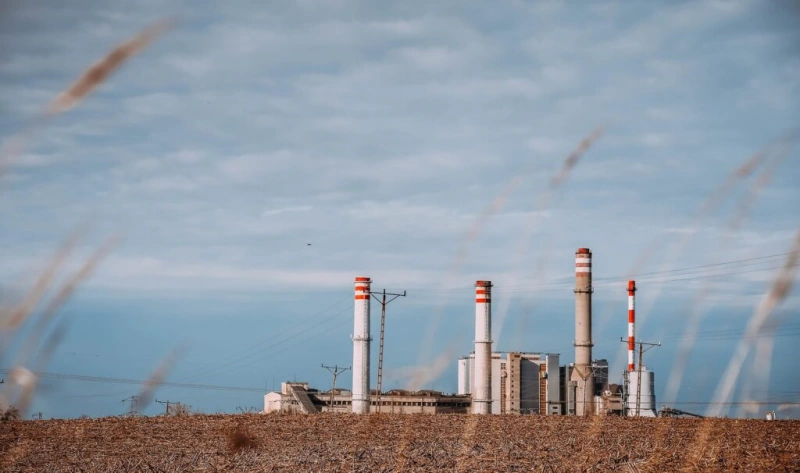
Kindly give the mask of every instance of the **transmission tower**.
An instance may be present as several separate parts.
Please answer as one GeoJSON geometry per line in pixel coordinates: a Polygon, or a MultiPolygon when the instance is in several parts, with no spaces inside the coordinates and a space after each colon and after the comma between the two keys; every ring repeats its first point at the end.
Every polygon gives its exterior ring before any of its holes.
{"type": "Polygon", "coordinates": [[[331,372],[333,379],[333,385],[330,394],[330,402],[329,400],[330,411],[333,412],[333,407],[334,395],[336,387],[336,383],[338,375],[352,368],[350,367],[346,368],[340,367],[337,365],[331,366],[327,366],[323,364],[321,366],[331,372]]]}
{"type": "Polygon", "coordinates": [[[396,293],[387,293],[384,288],[381,293],[371,292],[370,293],[382,306],[381,316],[378,368],[377,387],[377,399],[378,413],[381,409],[382,383],[383,358],[384,344],[386,306],[391,302],[399,297],[406,297],[406,290],[402,294],[396,293]],[[387,300],[387,296],[391,296],[391,298],[387,300]],[[380,299],[377,294],[381,295],[380,299]]]}
{"type": "Polygon", "coordinates": [[[137,412],[138,396],[134,395],[122,400],[123,403],[127,401],[129,402],[129,410],[127,415],[132,416],[138,415],[137,414],[137,412]]]}
{"type": "Polygon", "coordinates": [[[171,404],[174,405],[180,405],[180,402],[165,401],[161,401],[157,400],[155,402],[165,405],[165,415],[169,415],[169,408],[171,404]]]}

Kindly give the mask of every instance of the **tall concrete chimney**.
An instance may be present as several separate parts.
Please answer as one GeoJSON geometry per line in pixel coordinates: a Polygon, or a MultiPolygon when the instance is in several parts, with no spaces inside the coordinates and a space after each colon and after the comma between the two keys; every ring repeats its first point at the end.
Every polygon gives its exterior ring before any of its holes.
{"type": "Polygon", "coordinates": [[[472,414],[491,414],[492,409],[491,388],[491,355],[492,351],[491,328],[491,289],[492,285],[490,281],[475,281],[476,294],[475,331],[474,385],[472,393],[472,414]]]}
{"type": "Polygon", "coordinates": [[[370,291],[371,279],[367,277],[355,277],[355,298],[353,344],[352,395],[352,412],[356,414],[368,414],[370,409],[370,313],[370,291]]]}
{"type": "Polygon", "coordinates": [[[570,379],[578,384],[575,396],[576,415],[588,416],[594,413],[594,377],[591,364],[592,360],[592,321],[591,317],[592,277],[591,251],[587,248],[580,248],[576,251],[575,259],[575,365],[570,379]]]}
{"type": "Polygon", "coordinates": [[[635,281],[631,280],[628,283],[628,361],[628,371],[631,372],[635,370],[635,294],[636,288],[635,281]]]}

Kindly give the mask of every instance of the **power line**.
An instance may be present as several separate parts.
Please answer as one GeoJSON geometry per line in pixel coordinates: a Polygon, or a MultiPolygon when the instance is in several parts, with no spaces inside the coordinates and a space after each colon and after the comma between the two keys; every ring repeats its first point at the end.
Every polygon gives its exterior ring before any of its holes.
{"type": "Polygon", "coordinates": [[[242,350],[237,354],[231,355],[223,359],[209,364],[204,368],[194,374],[180,378],[178,380],[187,380],[195,378],[219,371],[229,366],[239,360],[247,356],[251,356],[259,351],[259,347],[275,339],[293,331],[309,322],[314,322],[319,315],[345,302],[350,300],[349,296],[347,299],[338,299],[321,310],[314,313],[298,321],[293,323],[288,327],[275,333],[264,339],[242,350]]]}
{"type": "MultiPolygon", "coordinates": [[[[116,384],[143,385],[147,381],[131,379],[68,374],[33,371],[33,374],[40,379],[48,379],[89,382],[116,384]]],[[[238,387],[215,385],[168,382],[162,382],[157,386],[190,389],[198,389],[222,391],[257,392],[264,392],[259,388],[238,387]]],[[[6,374],[10,374],[12,370],[6,369],[0,369],[0,373],[6,374]]]]}
{"type": "Polygon", "coordinates": [[[724,262],[704,265],[667,270],[635,274],[631,275],[602,278],[595,278],[592,280],[619,279],[630,279],[630,276],[644,276],[685,271],[721,266],[767,259],[790,255],[797,252],[786,252],[784,253],[775,254],[738,260],[732,260],[724,262]]]}
{"type": "MultiPolygon", "coordinates": [[[[636,279],[641,282],[649,285],[654,285],[675,282],[696,280],[715,277],[734,275],[773,270],[783,267],[782,266],[776,266],[739,271],[734,271],[728,272],[707,274],[703,273],[686,277],[666,279],[636,279]]],[[[522,285],[509,287],[515,288],[507,292],[513,292],[528,291],[536,289],[555,289],[568,287],[572,284],[565,282],[563,283],[553,283],[548,285],[534,286],[526,286],[522,285]]],[[[594,285],[594,287],[611,287],[620,282],[624,282],[626,279],[619,279],[613,282],[608,280],[603,283],[594,285]]]]}
{"type": "Polygon", "coordinates": [[[272,344],[259,350],[251,355],[239,357],[239,358],[216,368],[207,371],[206,373],[211,373],[219,371],[226,368],[230,371],[237,370],[251,365],[255,363],[261,363],[265,355],[272,352],[276,348],[284,344],[289,341],[320,328],[324,329],[316,335],[319,335],[330,332],[323,325],[330,322],[350,309],[350,307],[346,307],[340,311],[324,319],[320,320],[317,324],[283,339],[279,340],[272,344]],[[259,354],[259,358],[255,357],[259,354]]]}
{"type": "Polygon", "coordinates": [[[693,336],[682,334],[668,334],[663,336],[663,338],[675,340],[680,340],[688,338],[692,338],[700,340],[713,340],[752,339],[757,339],[765,337],[791,337],[800,336],[800,323],[790,324],[782,326],[772,326],[757,333],[752,335],[744,336],[746,332],[744,329],[731,329],[702,331],[698,332],[693,336]]]}
{"type": "MultiPolygon", "coordinates": [[[[742,274],[749,272],[772,270],[780,268],[782,266],[774,266],[752,269],[739,272],[708,273],[710,268],[732,265],[742,267],[751,266],[755,264],[773,263],[773,261],[763,261],[793,254],[794,252],[781,253],[718,263],[651,272],[599,278],[594,278],[594,281],[606,281],[601,286],[608,286],[613,282],[626,281],[633,277],[639,278],[645,276],[664,275],[682,272],[687,272],[683,276],[698,275],[691,278],[680,278],[664,279],[654,278],[649,280],[643,279],[650,284],[657,284],[676,281],[682,281],[709,277],[742,274]]],[[[516,290],[525,291],[533,289],[539,289],[565,287],[571,285],[573,281],[571,276],[565,276],[551,279],[534,285],[524,284],[507,285],[503,286],[504,291],[512,292],[516,290]]],[[[429,287],[423,288],[412,288],[417,292],[438,291],[429,287]]],[[[464,289],[468,286],[457,286],[446,289],[451,290],[464,289]]]]}
{"type": "Polygon", "coordinates": [[[693,276],[683,278],[663,279],[649,280],[645,279],[641,280],[649,284],[658,283],[693,280],[714,277],[742,274],[779,269],[784,265],[782,265],[752,269],[747,270],[717,273],[693,275],[693,276]]]}
{"type": "Polygon", "coordinates": [[[691,401],[683,401],[667,403],[671,405],[774,405],[776,404],[790,406],[800,406],[800,402],[785,402],[777,400],[775,401],[745,401],[723,402],[713,402],[709,401],[707,402],[699,401],[695,402],[691,401]]]}

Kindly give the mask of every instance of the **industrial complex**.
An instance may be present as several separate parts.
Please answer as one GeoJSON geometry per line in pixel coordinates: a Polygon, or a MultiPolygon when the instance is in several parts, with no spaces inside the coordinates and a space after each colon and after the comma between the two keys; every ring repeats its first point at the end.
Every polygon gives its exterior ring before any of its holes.
{"type": "MultiPolygon", "coordinates": [[[[370,381],[371,337],[370,325],[371,279],[367,277],[355,277],[352,386],[350,390],[336,388],[335,383],[331,390],[320,391],[303,382],[283,382],[280,391],[266,393],[264,400],[264,412],[291,412],[312,414],[321,412],[384,413],[440,413],[570,415],[584,416],[597,415],[657,416],[654,389],[654,373],[643,365],[642,355],[645,343],[635,341],[635,281],[628,281],[628,338],[628,364],[623,374],[621,385],[609,384],[609,367],[607,359],[594,359],[592,352],[592,252],[587,248],[579,248],[575,254],[575,317],[574,362],[562,365],[562,355],[555,353],[521,352],[498,352],[492,350],[492,282],[485,280],[475,281],[475,338],[473,351],[457,360],[458,379],[456,394],[449,394],[428,390],[417,391],[372,389],[370,381]],[[637,342],[639,346],[639,361],[635,360],[637,342]]],[[[382,365],[379,361],[379,389],[382,365]]]]}

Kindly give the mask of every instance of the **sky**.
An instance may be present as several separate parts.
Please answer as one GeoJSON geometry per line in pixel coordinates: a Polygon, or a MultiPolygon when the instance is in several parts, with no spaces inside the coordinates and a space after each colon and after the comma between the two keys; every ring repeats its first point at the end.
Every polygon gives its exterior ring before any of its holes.
{"type": "MultiPolygon", "coordinates": [[[[226,390],[162,387],[155,398],[183,402],[204,413],[263,407],[262,395],[286,380],[303,380],[327,390],[332,378],[321,365],[351,366],[353,277],[371,276],[374,289],[408,293],[387,307],[385,388],[408,386],[411,373],[445,359],[449,368],[425,381],[425,388],[456,391],[456,358],[473,350],[473,281],[487,278],[495,284],[495,349],[561,353],[562,362],[572,362],[574,331],[573,259],[576,248],[590,247],[594,255],[594,358],[608,358],[618,379],[625,365],[626,279],[637,274],[640,338],[663,342],[645,356],[655,373],[657,401],[663,396],[690,313],[701,313],[700,333],[674,406],[701,412],[711,398],[750,316],[789,252],[798,226],[798,150],[778,148],[751,179],[737,179],[721,204],[694,223],[693,217],[738,166],[800,124],[800,9],[791,2],[506,2],[410,1],[395,5],[357,0],[213,3],[147,0],[139,2],[3,1],[0,16],[0,138],[5,145],[90,65],[149,24],[167,16],[178,19],[174,28],[124,65],[85,100],[40,128],[0,178],[0,302],[9,307],[20,300],[69,236],[88,221],[91,226],[57,281],[64,282],[110,234],[122,239],[58,312],[68,329],[43,372],[143,380],[178,347],[185,347],[167,381],[248,389],[226,390]],[[605,130],[558,187],[548,190],[570,152],[598,126],[605,130]],[[479,217],[489,204],[502,202],[482,225],[479,217]],[[505,200],[498,198],[515,178],[522,179],[505,200]],[[762,189],[753,184],[765,174],[772,178],[762,189]]],[[[727,414],[763,416],[765,408],[800,417],[800,379],[788,361],[796,352],[799,299],[796,288],[767,321],[777,335],[767,383],[749,395],[761,403],[754,412],[731,409],[727,414]]],[[[139,386],[43,378],[30,410],[48,417],[122,415],[139,386]]],[[[24,331],[7,337],[2,369],[11,368],[24,331]]],[[[377,340],[379,306],[373,303],[373,337],[377,340]]],[[[751,375],[750,355],[739,386],[751,375]]],[[[164,407],[154,403],[143,412],[155,414],[164,407]]],[[[373,386],[378,346],[373,342],[373,386]]],[[[348,371],[337,386],[350,386],[348,371]]]]}

